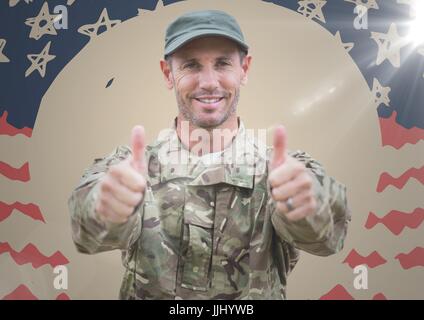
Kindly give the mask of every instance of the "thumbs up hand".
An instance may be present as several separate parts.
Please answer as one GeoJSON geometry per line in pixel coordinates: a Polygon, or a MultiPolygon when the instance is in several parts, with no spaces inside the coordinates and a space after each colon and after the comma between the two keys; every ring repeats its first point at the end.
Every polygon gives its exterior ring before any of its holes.
{"type": "Polygon", "coordinates": [[[268,181],[271,187],[271,197],[275,200],[277,210],[280,214],[285,215],[288,220],[295,221],[302,219],[315,213],[317,209],[317,204],[315,194],[313,188],[313,180],[304,164],[296,159],[287,154],[287,136],[284,126],[279,126],[274,130],[273,147],[273,153],[269,165],[269,172],[268,181]]]}
{"type": "Polygon", "coordinates": [[[132,151],[131,162],[132,167],[140,173],[145,175],[146,171],[145,156],[145,137],[144,128],[141,126],[136,126],[132,129],[131,142],[131,147],[132,151]]]}
{"type": "Polygon", "coordinates": [[[115,223],[125,223],[133,213],[135,208],[143,199],[146,187],[146,182],[145,178],[147,171],[145,159],[145,139],[144,128],[141,126],[135,126],[132,131],[131,142],[132,155],[125,160],[115,165],[111,166],[100,182],[100,192],[96,203],[95,210],[97,216],[101,221],[115,223]]]}

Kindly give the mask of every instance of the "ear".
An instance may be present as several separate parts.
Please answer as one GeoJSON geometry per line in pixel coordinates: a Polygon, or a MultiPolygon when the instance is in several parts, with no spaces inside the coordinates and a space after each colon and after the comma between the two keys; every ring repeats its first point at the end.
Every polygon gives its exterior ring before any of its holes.
{"type": "Polygon", "coordinates": [[[172,74],[171,67],[166,60],[161,60],[160,63],[160,67],[164,77],[167,88],[171,90],[173,87],[174,86],[172,74]]]}
{"type": "Polygon", "coordinates": [[[252,61],[252,56],[248,55],[244,57],[242,64],[242,71],[241,84],[243,85],[247,84],[248,78],[248,73],[250,69],[251,59],[252,61]]]}

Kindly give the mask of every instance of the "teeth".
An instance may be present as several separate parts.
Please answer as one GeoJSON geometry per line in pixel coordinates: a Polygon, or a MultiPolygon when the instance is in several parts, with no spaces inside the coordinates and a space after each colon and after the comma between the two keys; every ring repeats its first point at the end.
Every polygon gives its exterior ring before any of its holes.
{"type": "Polygon", "coordinates": [[[205,103],[209,104],[218,102],[222,99],[221,98],[217,98],[215,99],[196,99],[199,101],[203,103],[205,103]]]}

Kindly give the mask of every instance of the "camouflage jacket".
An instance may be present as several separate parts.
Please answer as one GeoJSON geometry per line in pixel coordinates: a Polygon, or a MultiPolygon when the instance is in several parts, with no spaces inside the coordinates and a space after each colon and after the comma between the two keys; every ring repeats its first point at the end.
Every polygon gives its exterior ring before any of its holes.
{"type": "MultiPolygon", "coordinates": [[[[126,146],[119,147],[109,156],[95,160],[93,165],[86,170],[78,186],[72,193],[68,203],[71,215],[73,239],[79,252],[91,254],[120,248],[125,272],[120,292],[120,299],[286,299],[286,280],[299,258],[299,249],[321,256],[330,255],[342,249],[350,214],[347,204],[346,187],[327,175],[321,165],[304,152],[296,151],[289,154],[305,164],[313,178],[319,208],[316,214],[296,222],[289,222],[276,211],[267,180],[267,165],[271,149],[263,146],[248,135],[241,121],[240,126],[232,144],[238,151],[231,154],[238,162],[213,161],[209,158],[195,156],[182,145],[174,128],[146,148],[146,158],[148,162],[148,185],[144,201],[125,224],[105,224],[95,219],[94,206],[98,192],[99,180],[111,166],[128,157],[132,151],[126,146]],[[239,161],[241,157],[250,161],[239,161]]],[[[211,154],[215,158],[226,159],[232,148],[226,148],[223,152],[211,154]]]]}

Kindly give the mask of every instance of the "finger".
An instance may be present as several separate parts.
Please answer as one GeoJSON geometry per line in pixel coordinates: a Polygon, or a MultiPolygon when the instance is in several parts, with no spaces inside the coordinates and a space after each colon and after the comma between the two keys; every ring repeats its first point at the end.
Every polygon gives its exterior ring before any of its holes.
{"type": "Polygon", "coordinates": [[[145,134],[144,127],[140,125],[136,126],[132,129],[131,140],[132,160],[132,164],[135,169],[140,172],[143,172],[145,169],[144,157],[145,147],[145,134]]]}
{"type": "Polygon", "coordinates": [[[315,199],[313,191],[309,190],[303,190],[297,194],[292,197],[291,196],[292,202],[292,207],[289,211],[286,200],[278,202],[284,205],[284,210],[281,210],[285,213],[289,213],[292,212],[297,209],[310,204],[315,199]]]}
{"type": "Polygon", "coordinates": [[[287,206],[286,201],[281,201],[277,202],[276,207],[279,213],[284,214],[287,219],[291,221],[296,221],[314,213],[316,209],[316,201],[314,196],[312,192],[306,190],[292,197],[292,204],[293,208],[291,211],[287,206]]]}
{"type": "Polygon", "coordinates": [[[123,162],[115,166],[112,166],[109,170],[110,175],[119,182],[126,187],[135,192],[144,192],[146,183],[146,181],[143,175],[135,169],[127,162],[123,162]]]}
{"type": "Polygon", "coordinates": [[[306,207],[302,206],[302,207],[297,208],[289,212],[285,212],[284,215],[287,220],[292,221],[298,221],[308,216],[308,211],[306,207]]]}
{"type": "Polygon", "coordinates": [[[315,200],[313,200],[303,205],[302,206],[291,211],[286,214],[286,218],[290,221],[298,221],[312,215],[316,212],[316,204],[315,200]]]}
{"type": "Polygon", "coordinates": [[[120,216],[116,214],[109,208],[102,205],[99,205],[97,211],[98,218],[103,222],[108,222],[120,224],[128,221],[128,218],[120,216]]]}
{"type": "Polygon", "coordinates": [[[305,169],[304,165],[300,162],[289,157],[288,157],[284,165],[278,167],[273,170],[269,175],[268,179],[270,184],[272,188],[276,188],[284,184],[293,179],[302,173],[305,169]]]}
{"type": "Polygon", "coordinates": [[[287,137],[286,132],[284,126],[279,126],[274,130],[273,143],[273,153],[272,158],[270,163],[271,165],[271,170],[273,170],[285,162],[286,156],[287,137]]]}
{"type": "Polygon", "coordinates": [[[103,186],[102,191],[109,192],[113,194],[118,200],[125,204],[129,206],[134,207],[141,201],[142,197],[142,192],[136,192],[130,189],[124,185],[118,180],[112,178],[106,177],[103,182],[103,186]]]}
{"type": "Polygon", "coordinates": [[[293,179],[287,182],[282,184],[277,187],[272,189],[272,195],[274,200],[279,201],[286,201],[289,197],[293,197],[302,191],[306,190],[310,191],[312,187],[312,178],[305,172],[300,174],[293,179]]]}
{"type": "Polygon", "coordinates": [[[135,207],[129,206],[119,201],[112,193],[108,192],[103,192],[100,196],[99,201],[100,199],[100,204],[103,208],[107,208],[108,209],[115,214],[122,217],[129,217],[133,212],[135,207]]]}
{"type": "Polygon", "coordinates": [[[109,206],[103,201],[99,198],[96,204],[95,208],[95,212],[96,216],[100,221],[105,222],[122,223],[127,221],[127,218],[122,217],[115,214],[109,206]]]}

